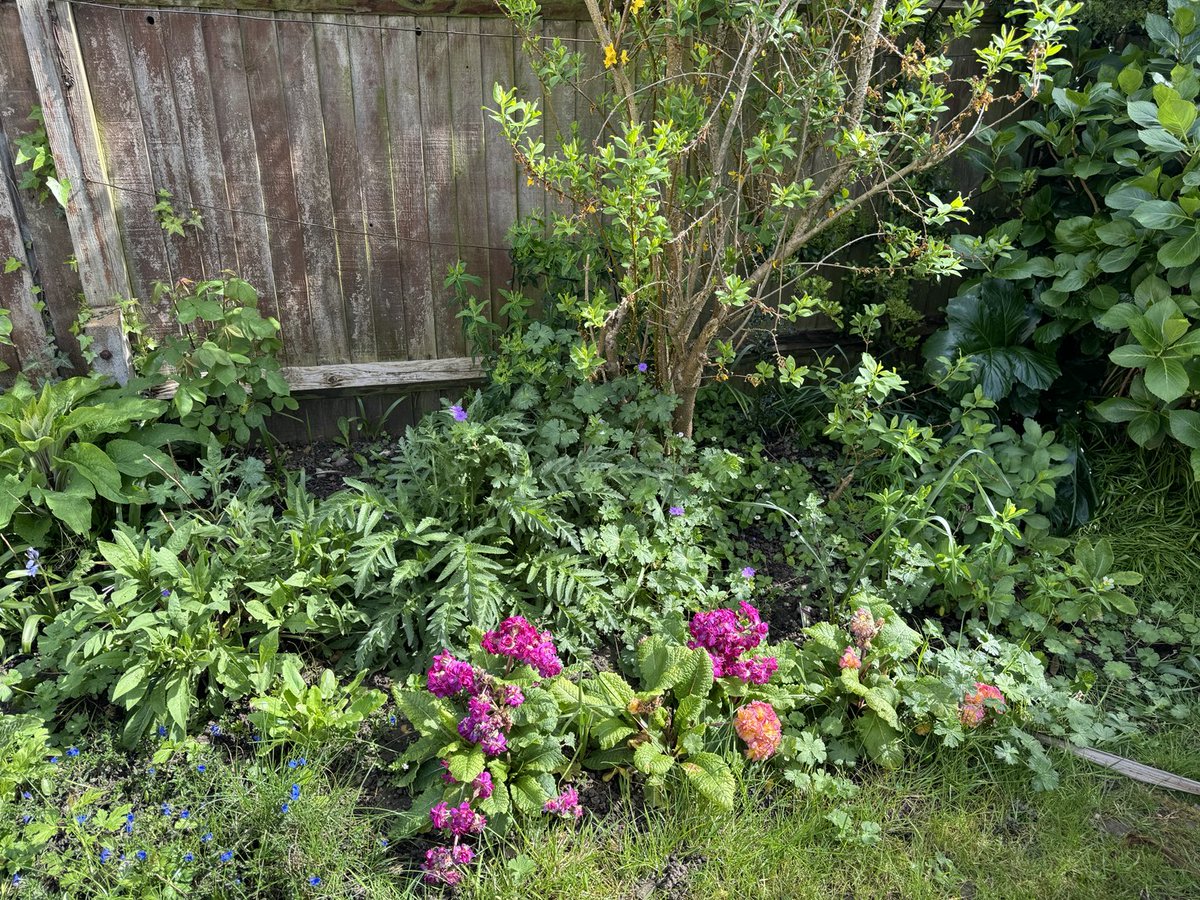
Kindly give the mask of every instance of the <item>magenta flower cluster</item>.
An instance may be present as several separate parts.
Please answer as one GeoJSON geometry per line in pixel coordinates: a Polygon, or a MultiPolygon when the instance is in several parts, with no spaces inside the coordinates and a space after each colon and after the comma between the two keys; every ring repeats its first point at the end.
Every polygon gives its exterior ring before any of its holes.
{"type": "Polygon", "coordinates": [[[692,648],[705,648],[711,657],[716,677],[736,677],[745,682],[759,685],[766,684],[779,666],[775,657],[755,657],[743,658],[745,654],[757,647],[767,638],[768,624],[762,622],[757,608],[743,601],[738,610],[724,608],[695,614],[690,625],[692,639],[687,645],[692,648]]]}
{"type": "Polygon", "coordinates": [[[558,815],[564,818],[579,819],[583,812],[576,789],[572,786],[568,786],[556,797],[546,801],[543,808],[544,812],[558,815]]]}
{"type": "MultiPolygon", "coordinates": [[[[467,715],[458,723],[458,733],[466,740],[479,745],[488,756],[497,756],[507,751],[507,733],[512,724],[512,712],[526,701],[520,686],[500,684],[487,673],[456,657],[447,650],[435,656],[427,675],[427,686],[431,693],[443,698],[467,697],[467,715]]],[[[540,632],[523,617],[511,617],[503,622],[498,630],[485,632],[481,645],[487,652],[530,665],[543,677],[551,677],[560,673],[563,667],[549,632],[540,632]]]]}
{"type": "Polygon", "coordinates": [[[483,649],[494,655],[507,657],[530,666],[543,678],[553,677],[561,673],[563,666],[549,632],[540,632],[522,616],[516,616],[505,619],[497,630],[485,632],[481,642],[483,649]]]}
{"type": "Polygon", "coordinates": [[[434,805],[430,811],[431,822],[436,830],[449,830],[451,835],[456,838],[482,833],[486,825],[486,818],[480,813],[472,809],[468,800],[464,800],[456,807],[450,807],[444,800],[434,805]]]}
{"type": "Polygon", "coordinates": [[[427,674],[427,689],[436,696],[444,698],[466,693],[471,694],[475,693],[475,681],[476,671],[470,663],[459,660],[446,649],[434,657],[432,665],[427,674]]]}
{"type": "Polygon", "coordinates": [[[455,844],[451,846],[440,846],[429,849],[421,866],[423,880],[428,884],[442,884],[452,886],[459,884],[463,877],[461,868],[473,862],[475,854],[472,848],[465,844],[455,844]]]}
{"type": "MultiPolygon", "coordinates": [[[[487,672],[459,659],[447,650],[435,655],[427,674],[427,689],[440,698],[466,699],[467,715],[458,723],[458,733],[465,740],[479,745],[486,756],[498,756],[508,750],[507,735],[513,724],[513,712],[526,701],[519,685],[503,684],[487,672]]],[[[444,800],[429,809],[433,828],[449,833],[451,844],[430,848],[421,867],[425,883],[455,886],[463,880],[462,868],[473,861],[475,854],[471,847],[461,842],[464,837],[483,833],[487,819],[471,807],[473,800],[487,800],[495,790],[492,774],[485,770],[471,782],[471,797],[452,807],[444,800]]],[[[561,674],[563,666],[549,632],[540,632],[524,617],[507,618],[499,628],[484,634],[480,644],[487,653],[531,666],[543,679],[561,674]]],[[[568,789],[548,803],[546,808],[564,815],[582,816],[575,791],[568,789]]],[[[447,760],[442,760],[442,780],[450,785],[455,782],[447,760]]]]}

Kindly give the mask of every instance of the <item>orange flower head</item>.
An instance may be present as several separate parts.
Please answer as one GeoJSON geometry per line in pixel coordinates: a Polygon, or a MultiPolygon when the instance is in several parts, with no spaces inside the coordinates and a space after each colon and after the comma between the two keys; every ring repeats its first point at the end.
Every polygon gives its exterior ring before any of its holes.
{"type": "Polygon", "coordinates": [[[753,701],[735,712],[735,730],[738,735],[747,745],[746,754],[747,758],[754,761],[768,760],[779,749],[782,739],[781,723],[772,706],[765,701],[753,701]]]}

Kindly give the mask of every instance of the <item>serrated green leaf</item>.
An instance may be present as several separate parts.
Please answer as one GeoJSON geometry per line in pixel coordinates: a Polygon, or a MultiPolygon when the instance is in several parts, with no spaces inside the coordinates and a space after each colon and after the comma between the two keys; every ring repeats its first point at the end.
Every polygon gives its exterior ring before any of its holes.
{"type": "Polygon", "coordinates": [[[486,760],[482,748],[477,745],[472,745],[468,750],[451,754],[448,759],[450,775],[459,783],[468,784],[472,782],[484,771],[486,760]]]}
{"type": "Polygon", "coordinates": [[[634,765],[641,772],[648,775],[665,775],[672,767],[675,761],[672,757],[666,754],[652,741],[646,741],[638,746],[634,752],[634,765]]]}
{"type": "Polygon", "coordinates": [[[703,752],[691,754],[680,765],[689,781],[709,800],[721,808],[728,810],[733,808],[736,786],[734,775],[728,764],[719,756],[712,753],[703,752]]]}

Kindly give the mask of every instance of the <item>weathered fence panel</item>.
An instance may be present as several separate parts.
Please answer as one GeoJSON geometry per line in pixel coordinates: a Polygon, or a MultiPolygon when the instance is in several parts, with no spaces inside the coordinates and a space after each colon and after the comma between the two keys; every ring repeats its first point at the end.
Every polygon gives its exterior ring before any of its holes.
{"type": "MultiPolygon", "coordinates": [[[[518,213],[516,168],[510,150],[485,118],[494,80],[511,80],[516,47],[512,29],[504,21],[482,19],[201,10],[157,7],[120,8],[78,4],[74,7],[100,145],[136,295],[146,302],[154,281],[210,276],[225,269],[237,270],[261,291],[264,306],[281,321],[288,366],[464,357],[466,350],[458,320],[441,287],[447,267],[460,258],[485,281],[482,290],[492,295],[511,278],[504,235],[518,213]],[[177,210],[199,209],[205,227],[165,236],[152,210],[158,190],[168,191],[177,210]]],[[[150,332],[163,333],[172,327],[168,310],[145,306],[150,332]]],[[[547,25],[574,35],[574,21],[547,25]]]]}
{"type": "MultiPolygon", "coordinates": [[[[544,134],[566,133],[575,121],[585,137],[600,133],[606,113],[593,103],[603,90],[604,68],[581,3],[569,0],[544,4],[543,37],[590,48],[578,83],[547,93],[539,86],[512,28],[489,0],[190,0],[159,0],[155,6],[121,6],[84,0],[0,0],[0,135],[8,144],[34,125],[24,119],[35,104],[55,95],[52,128],[77,164],[76,209],[65,219],[8,186],[1,194],[0,261],[10,254],[28,263],[13,277],[0,277],[0,302],[21,316],[20,352],[7,355],[8,364],[26,364],[51,335],[78,368],[84,361],[70,333],[83,289],[92,308],[109,316],[96,332],[108,348],[119,328],[111,303],[121,292],[139,298],[152,335],[173,329],[170,310],[153,304],[153,284],[235,271],[259,289],[263,309],[281,321],[285,363],[301,390],[353,394],[357,388],[380,390],[389,375],[409,390],[462,383],[477,374],[443,283],[448,265],[463,259],[497,314],[512,273],[506,233],[517,217],[566,210],[566,203],[527,179],[486,111],[496,82],[541,99],[544,134]],[[199,210],[204,227],[168,235],[153,208],[164,190],[179,213],[199,210]],[[90,259],[81,281],[62,261],[79,250],[90,259]],[[48,315],[37,311],[29,285],[41,285],[48,315]]],[[[355,400],[329,405],[318,430],[328,432],[330,417],[355,413],[355,400]]],[[[402,420],[436,403],[436,394],[419,395],[402,420]]],[[[973,178],[956,164],[953,179],[970,185],[973,178]]],[[[384,411],[384,401],[371,399],[367,413],[384,411]]],[[[932,310],[940,298],[930,291],[922,299],[932,310]]],[[[963,49],[963,73],[971,67],[970,50],[963,49]]]]}
{"type": "Polygon", "coordinates": [[[74,251],[66,221],[55,201],[40,203],[30,190],[17,190],[18,171],[11,165],[17,154],[17,139],[36,131],[38,124],[28,117],[40,101],[21,27],[19,11],[15,3],[0,3],[0,177],[6,184],[11,211],[0,212],[0,219],[11,214],[16,243],[10,248],[0,246],[0,267],[9,256],[26,261],[22,271],[0,275],[0,307],[15,311],[22,308],[28,321],[38,318],[32,335],[25,335],[18,324],[13,337],[25,347],[19,355],[13,348],[0,348],[0,356],[12,371],[50,360],[55,349],[79,372],[87,367],[72,329],[79,312],[80,280],[71,263],[74,251]],[[26,280],[41,290],[34,296],[26,280]],[[44,314],[34,307],[39,300],[45,306],[44,314]]]}

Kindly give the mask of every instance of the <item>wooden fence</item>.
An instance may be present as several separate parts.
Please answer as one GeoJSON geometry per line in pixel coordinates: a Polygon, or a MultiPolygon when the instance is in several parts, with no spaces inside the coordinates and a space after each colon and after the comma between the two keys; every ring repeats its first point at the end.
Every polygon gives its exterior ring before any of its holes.
{"type": "MultiPolygon", "coordinates": [[[[0,280],[0,307],[11,309],[18,347],[4,359],[11,366],[44,364],[51,340],[77,369],[85,360],[72,329],[83,301],[93,367],[122,377],[128,365],[128,347],[113,298],[138,297],[151,334],[170,330],[168,311],[152,305],[153,283],[235,271],[258,288],[264,309],[281,321],[288,378],[301,390],[350,392],[392,385],[410,390],[463,384],[478,375],[442,281],[448,265],[462,258],[495,304],[511,273],[505,234],[515,219],[556,203],[524,177],[484,107],[492,103],[492,84],[517,84],[526,94],[540,90],[509,24],[488,0],[288,0],[289,12],[272,11],[278,0],[200,0],[200,7],[164,0],[157,6],[115,6],[99,0],[0,0],[0,175],[0,262],[12,256],[23,265],[0,280]],[[60,174],[72,183],[66,216],[14,188],[11,160],[17,138],[36,126],[25,117],[40,103],[60,174]],[[168,235],[154,210],[163,190],[178,212],[198,211],[203,226],[168,235]]],[[[578,120],[583,134],[598,132],[601,59],[593,52],[579,82],[543,96],[547,129],[559,130],[578,120]]],[[[546,39],[595,47],[580,3],[544,4],[546,39]]],[[[323,418],[351,411],[344,402],[323,418]]]]}

